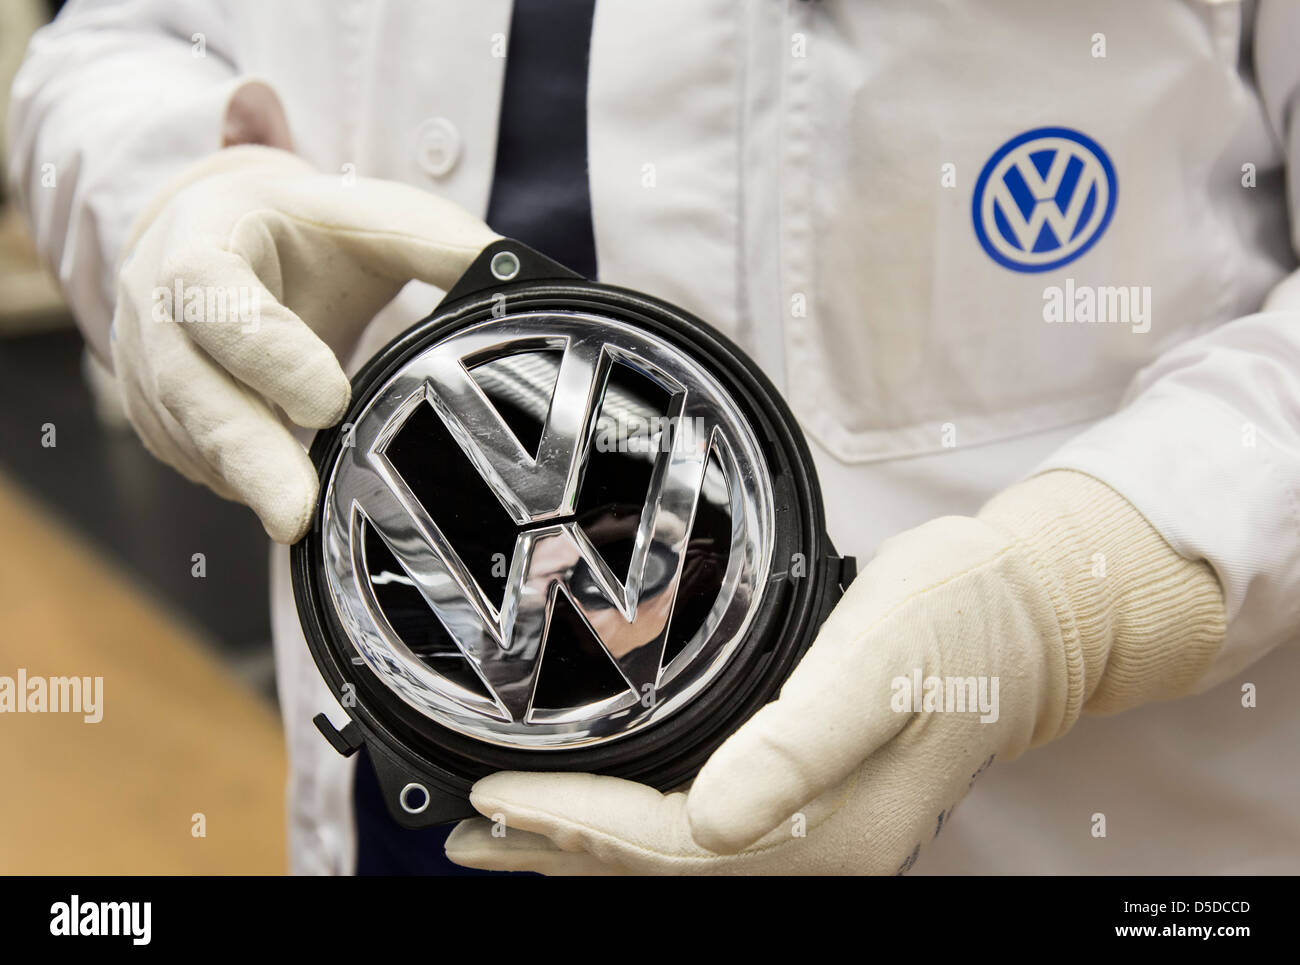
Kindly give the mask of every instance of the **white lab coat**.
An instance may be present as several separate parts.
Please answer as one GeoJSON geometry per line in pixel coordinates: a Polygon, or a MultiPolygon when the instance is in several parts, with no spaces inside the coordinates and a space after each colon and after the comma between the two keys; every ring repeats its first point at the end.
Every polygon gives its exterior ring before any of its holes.
{"type": "MultiPolygon", "coordinates": [[[[885,537],[942,513],[973,513],[990,494],[1041,466],[1073,467],[1095,475],[1129,498],[1182,554],[1211,562],[1227,594],[1229,637],[1202,695],[1079,724],[1063,741],[991,770],[917,865],[917,871],[1159,872],[1300,871],[1300,650],[1294,643],[1300,608],[1300,294],[1282,283],[1295,266],[1286,188],[1300,173],[1300,4],[1170,0],[1058,3],[918,0],[599,0],[593,29],[588,106],[591,196],[601,280],[647,290],[696,312],[740,342],[785,393],[814,445],[836,544],[866,560],[885,537]],[[1019,133],[1044,126],[1073,128],[1103,147],[1118,180],[1113,218],[1087,251],[1061,268],[1029,274],[999,265],[981,245],[971,207],[978,175],[998,148],[1019,133]],[[1150,289],[1149,325],[1045,322],[1046,287],[1150,289]],[[1257,707],[1242,706],[1246,683],[1257,685],[1257,707]]],[[[91,340],[102,345],[111,310],[112,271],[132,217],[175,171],[218,147],[223,107],[238,84],[260,77],[279,94],[298,151],[321,168],[418,184],[482,215],[488,204],[510,3],[133,0],[125,4],[77,3],[38,37],[14,88],[12,172],[37,234],[91,340]]],[[[275,650],[292,764],[290,829],[295,871],[344,873],[352,867],[348,769],[309,724],[321,708],[342,719],[300,640],[281,550],[274,559],[275,650]]],[[[352,366],[436,303],[438,293],[412,284],[372,325],[352,366]]]]}

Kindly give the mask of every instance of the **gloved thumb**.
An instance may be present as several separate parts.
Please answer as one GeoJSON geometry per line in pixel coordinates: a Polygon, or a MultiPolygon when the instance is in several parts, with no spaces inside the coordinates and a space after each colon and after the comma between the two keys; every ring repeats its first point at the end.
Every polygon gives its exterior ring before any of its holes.
{"type": "MultiPolygon", "coordinates": [[[[321,258],[338,258],[337,270],[348,264],[358,266],[371,276],[399,286],[414,278],[442,289],[450,288],[484,247],[500,237],[479,219],[451,201],[415,187],[382,179],[358,178],[351,182],[327,174],[294,181],[277,186],[275,202],[282,217],[268,225],[287,285],[298,270],[321,272],[332,267],[321,258]],[[310,264],[296,265],[297,258],[311,258],[310,264]]],[[[259,236],[249,238],[249,247],[256,249],[259,236]]]]}
{"type": "Polygon", "coordinates": [[[862,661],[859,644],[864,628],[843,620],[827,623],[816,642],[788,680],[779,699],[760,710],[714,753],[697,777],[687,799],[687,813],[692,836],[698,845],[719,854],[735,854],[778,826],[801,807],[842,782],[870,753],[902,729],[909,717],[891,710],[889,683],[902,669],[891,660],[862,661]]]}
{"type": "Polygon", "coordinates": [[[737,853],[790,817],[797,809],[840,784],[871,754],[900,732],[913,716],[909,708],[895,709],[894,681],[915,673],[928,674],[945,628],[933,620],[923,601],[968,569],[998,556],[1004,545],[998,534],[972,518],[942,517],[887,541],[847,591],[804,658],[787,681],[778,700],[760,710],[715,752],[698,775],[687,799],[687,816],[695,843],[717,853],[737,853]]]}

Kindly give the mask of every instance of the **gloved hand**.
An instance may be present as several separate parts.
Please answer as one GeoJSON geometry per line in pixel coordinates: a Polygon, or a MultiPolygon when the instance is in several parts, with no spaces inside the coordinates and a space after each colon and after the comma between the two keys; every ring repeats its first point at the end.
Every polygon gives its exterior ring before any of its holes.
{"type": "Polygon", "coordinates": [[[996,496],[976,518],[943,517],[887,541],[849,589],[776,701],[759,711],[711,756],[688,792],[666,794],[616,778],[580,774],[496,773],[477,782],[470,800],[483,817],[460,823],[447,842],[447,854],[458,863],[478,868],[566,873],[896,873],[908,869],[979,775],[989,766],[1064,734],[1084,709],[1107,713],[1189,692],[1211,663],[1226,631],[1222,592],[1209,565],[1180,557],[1127,501],[1099,481],[1079,473],[1053,470],[996,496]],[[964,710],[946,692],[938,698],[931,679],[964,681],[964,710]]]}
{"type": "Polygon", "coordinates": [[[113,364],[128,417],[149,450],[188,477],[254,509],[273,540],[293,543],[307,530],[319,488],[313,466],[278,414],[305,428],[323,428],[338,422],[350,402],[350,384],[340,365],[373,317],[412,278],[447,289],[496,234],[456,205],[413,187],[377,180],[318,174],[297,156],[267,147],[244,146],[225,149],[189,169],[137,218],[118,279],[112,343],[113,364]]]}

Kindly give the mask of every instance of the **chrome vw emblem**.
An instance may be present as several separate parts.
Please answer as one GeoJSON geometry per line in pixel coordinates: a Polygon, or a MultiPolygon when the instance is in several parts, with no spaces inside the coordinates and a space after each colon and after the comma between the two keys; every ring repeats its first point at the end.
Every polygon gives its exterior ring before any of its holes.
{"type": "Polygon", "coordinates": [[[972,213],[976,235],[987,253],[1005,267],[1022,272],[1038,272],[1057,268],[1078,258],[1100,238],[1110,221],[1118,197],[1115,170],[1106,152],[1093,139],[1067,128],[1040,128],[1023,133],[1004,144],[985,165],[975,185],[972,213]]]}
{"type": "Polygon", "coordinates": [[[391,691],[425,716],[462,734],[501,745],[559,748],[611,740],[669,716],[714,679],[742,643],[772,568],[773,495],[755,432],[715,377],[670,344],[622,322],[574,312],[528,312],[482,321],[438,341],[409,359],[361,408],[327,479],[322,498],[323,565],[332,603],[356,655],[391,691]]]}

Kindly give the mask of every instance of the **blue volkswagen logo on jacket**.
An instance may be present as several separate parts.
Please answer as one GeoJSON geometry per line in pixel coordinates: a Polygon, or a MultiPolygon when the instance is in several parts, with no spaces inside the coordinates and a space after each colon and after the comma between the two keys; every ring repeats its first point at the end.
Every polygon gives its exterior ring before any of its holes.
{"type": "Polygon", "coordinates": [[[985,251],[1001,265],[1019,272],[1043,272],[1068,264],[1086,252],[1104,234],[1114,211],[1118,190],[1114,166],[1101,146],[1080,132],[1060,127],[1043,127],[1024,132],[1003,144],[983,167],[973,192],[972,215],[975,232],[985,251]]]}

